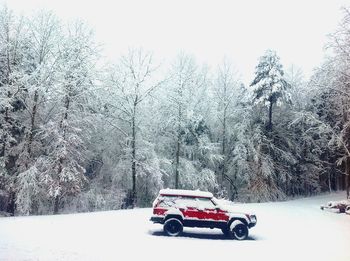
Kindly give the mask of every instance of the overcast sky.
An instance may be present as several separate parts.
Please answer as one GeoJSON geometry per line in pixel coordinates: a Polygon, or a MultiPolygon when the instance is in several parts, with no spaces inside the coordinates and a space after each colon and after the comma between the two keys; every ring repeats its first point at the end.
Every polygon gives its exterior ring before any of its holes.
{"type": "Polygon", "coordinates": [[[210,1],[198,0],[128,0],[122,1],[91,0],[0,0],[7,3],[10,8],[20,12],[28,13],[40,9],[50,9],[63,19],[82,18],[94,29],[98,41],[104,43],[105,54],[112,59],[116,58],[129,47],[136,47],[140,46],[152,50],[161,58],[171,59],[181,50],[194,55],[199,62],[204,62],[213,67],[227,55],[240,72],[245,83],[251,81],[258,57],[267,49],[275,49],[280,56],[285,67],[294,64],[302,68],[307,77],[311,74],[313,68],[321,63],[324,53],[323,48],[327,39],[326,35],[334,30],[341,18],[340,6],[350,5],[350,0],[230,0],[214,0],[210,1]]]}

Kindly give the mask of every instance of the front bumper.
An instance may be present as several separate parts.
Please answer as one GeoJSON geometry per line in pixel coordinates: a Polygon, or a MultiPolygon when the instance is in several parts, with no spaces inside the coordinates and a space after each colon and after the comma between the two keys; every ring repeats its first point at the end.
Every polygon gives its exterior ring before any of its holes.
{"type": "Polygon", "coordinates": [[[256,225],[256,221],[255,223],[249,223],[248,227],[251,228],[255,226],[256,225]]]}

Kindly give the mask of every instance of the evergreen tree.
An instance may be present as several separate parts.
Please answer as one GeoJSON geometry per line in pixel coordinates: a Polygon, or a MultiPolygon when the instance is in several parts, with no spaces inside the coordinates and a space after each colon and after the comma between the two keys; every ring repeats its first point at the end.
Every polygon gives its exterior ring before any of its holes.
{"type": "Polygon", "coordinates": [[[267,50],[264,55],[260,57],[258,65],[256,66],[255,77],[250,86],[254,87],[254,100],[257,104],[261,104],[268,107],[268,120],[267,129],[272,132],[273,109],[274,105],[278,105],[281,100],[289,101],[289,97],[287,91],[289,85],[285,79],[282,65],[280,63],[280,59],[277,55],[275,51],[267,50]]]}

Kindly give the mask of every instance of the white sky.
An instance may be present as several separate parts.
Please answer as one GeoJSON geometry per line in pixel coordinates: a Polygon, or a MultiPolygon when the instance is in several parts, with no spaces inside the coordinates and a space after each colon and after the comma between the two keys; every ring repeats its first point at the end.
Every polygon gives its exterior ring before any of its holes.
{"type": "Polygon", "coordinates": [[[220,0],[205,1],[201,0],[110,0],[0,0],[0,2],[7,2],[8,6],[18,12],[28,13],[42,8],[52,10],[60,17],[64,19],[82,18],[95,30],[97,41],[104,43],[105,54],[112,59],[116,58],[129,47],[136,47],[140,46],[154,51],[156,56],[166,59],[171,59],[181,50],[194,55],[199,62],[204,62],[211,66],[215,66],[226,56],[232,61],[240,72],[245,83],[249,83],[252,79],[255,66],[258,58],[268,48],[275,49],[280,56],[286,69],[292,63],[302,68],[306,76],[310,75],[313,67],[319,65],[323,57],[323,47],[327,39],[326,35],[334,30],[341,18],[340,6],[350,6],[350,0],[220,0]]]}

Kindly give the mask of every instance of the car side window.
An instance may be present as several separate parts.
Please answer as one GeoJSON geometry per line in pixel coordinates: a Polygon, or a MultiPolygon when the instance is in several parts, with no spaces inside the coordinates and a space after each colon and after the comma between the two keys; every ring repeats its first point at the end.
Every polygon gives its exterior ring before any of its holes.
{"type": "Polygon", "coordinates": [[[159,202],[158,206],[161,207],[172,207],[176,205],[175,201],[177,198],[178,197],[167,196],[163,196],[159,198],[159,202]]]}
{"type": "Polygon", "coordinates": [[[211,200],[212,199],[206,198],[197,198],[198,204],[201,208],[206,209],[215,209],[215,205],[214,204],[211,200]]]}
{"type": "Polygon", "coordinates": [[[197,208],[197,202],[195,198],[191,197],[179,197],[174,201],[176,202],[176,206],[180,208],[197,208]]]}

